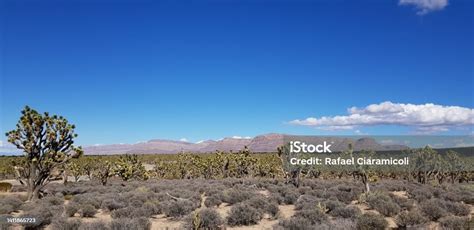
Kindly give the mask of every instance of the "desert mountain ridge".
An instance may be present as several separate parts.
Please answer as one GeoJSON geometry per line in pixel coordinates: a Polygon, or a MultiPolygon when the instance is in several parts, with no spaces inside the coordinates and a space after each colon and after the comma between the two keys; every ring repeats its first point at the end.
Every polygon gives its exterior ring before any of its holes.
{"type": "Polygon", "coordinates": [[[238,138],[228,137],[218,140],[209,140],[196,143],[183,141],[159,139],[154,139],[144,142],[133,144],[114,144],[108,145],[86,146],[84,149],[85,154],[90,155],[132,154],[171,154],[183,152],[204,153],[219,151],[237,151],[242,150],[246,145],[252,152],[275,152],[278,147],[289,141],[292,137],[308,143],[322,143],[324,140],[332,144],[332,151],[341,151],[346,149],[350,142],[353,144],[355,150],[369,149],[379,151],[400,150],[409,148],[403,145],[385,145],[378,143],[375,139],[367,137],[335,137],[313,136],[296,136],[274,133],[270,133],[256,136],[252,138],[238,138]]]}

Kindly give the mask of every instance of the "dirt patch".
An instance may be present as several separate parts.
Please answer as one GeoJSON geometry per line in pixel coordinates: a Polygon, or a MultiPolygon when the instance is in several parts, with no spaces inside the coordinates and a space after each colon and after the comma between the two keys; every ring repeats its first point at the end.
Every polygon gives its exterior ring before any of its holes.
{"type": "Polygon", "coordinates": [[[391,192],[392,194],[398,197],[404,198],[408,199],[408,195],[406,191],[395,191],[391,192]]]}
{"type": "Polygon", "coordinates": [[[273,226],[278,223],[278,220],[268,219],[262,219],[258,224],[249,226],[242,226],[228,227],[225,229],[238,230],[258,230],[262,229],[266,230],[269,229],[273,229],[273,226]]]}
{"type": "Polygon", "coordinates": [[[165,215],[161,214],[162,215],[158,215],[154,216],[150,219],[151,223],[151,229],[154,230],[169,230],[182,229],[181,224],[182,226],[182,222],[181,221],[177,221],[169,218],[166,218],[165,215]]]}
{"type": "Polygon", "coordinates": [[[349,206],[353,206],[358,208],[362,213],[362,214],[367,213],[368,213],[381,214],[378,211],[371,209],[370,208],[367,204],[363,203],[355,203],[357,204],[352,204],[349,206]]]}
{"type": "Polygon", "coordinates": [[[231,206],[227,203],[223,203],[219,205],[216,209],[216,210],[223,219],[227,218],[228,215],[231,208],[231,206]]]}
{"type": "Polygon", "coordinates": [[[398,227],[396,223],[394,218],[392,217],[385,217],[385,219],[388,223],[388,228],[390,229],[394,229],[398,227]]]}
{"type": "Polygon", "coordinates": [[[260,190],[256,192],[268,198],[270,196],[270,192],[267,190],[260,190]]]}
{"type": "Polygon", "coordinates": [[[295,213],[295,206],[293,205],[279,205],[280,215],[283,218],[288,218],[292,217],[295,213]]]}

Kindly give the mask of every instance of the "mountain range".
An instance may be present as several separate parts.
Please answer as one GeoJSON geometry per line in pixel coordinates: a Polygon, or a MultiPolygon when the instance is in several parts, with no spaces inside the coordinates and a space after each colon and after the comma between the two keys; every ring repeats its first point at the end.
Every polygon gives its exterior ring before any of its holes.
{"type": "Polygon", "coordinates": [[[407,149],[409,147],[402,145],[385,145],[378,143],[375,139],[366,137],[359,138],[347,137],[333,137],[311,136],[290,136],[283,134],[272,133],[257,136],[253,138],[239,138],[229,137],[218,140],[210,140],[194,143],[183,141],[156,139],[134,144],[117,144],[90,146],[84,147],[85,154],[92,155],[128,154],[171,154],[183,152],[204,153],[215,152],[216,150],[223,151],[237,151],[242,150],[246,145],[252,152],[275,152],[277,148],[292,139],[300,140],[309,143],[323,143],[324,140],[332,145],[331,150],[334,152],[346,150],[350,142],[354,145],[354,150],[371,149],[369,150],[384,151],[407,149]]]}

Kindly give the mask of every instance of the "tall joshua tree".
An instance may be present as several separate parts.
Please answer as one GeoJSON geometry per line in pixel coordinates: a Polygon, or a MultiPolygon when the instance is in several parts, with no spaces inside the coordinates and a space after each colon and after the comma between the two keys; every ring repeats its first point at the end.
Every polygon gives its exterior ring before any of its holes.
{"type": "Polygon", "coordinates": [[[81,148],[74,146],[74,139],[78,136],[74,132],[75,126],[69,123],[64,117],[55,115],[51,116],[47,113],[41,114],[27,106],[24,109],[15,129],[6,133],[8,141],[24,152],[24,159],[23,166],[17,168],[21,183],[27,185],[28,196],[28,200],[33,200],[38,199],[42,188],[49,182],[53,170],[67,163],[70,159],[79,157],[83,152],[81,148]]]}

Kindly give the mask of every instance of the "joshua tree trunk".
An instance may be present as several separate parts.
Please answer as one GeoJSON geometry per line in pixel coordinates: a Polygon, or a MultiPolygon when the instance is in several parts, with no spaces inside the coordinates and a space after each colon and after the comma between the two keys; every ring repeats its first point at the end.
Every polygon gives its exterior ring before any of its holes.
{"type": "Polygon", "coordinates": [[[364,173],[362,176],[362,182],[364,183],[365,187],[365,191],[367,194],[370,193],[370,187],[369,182],[368,175],[364,173]]]}

